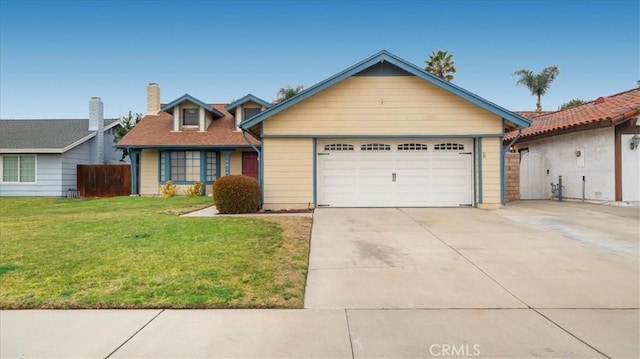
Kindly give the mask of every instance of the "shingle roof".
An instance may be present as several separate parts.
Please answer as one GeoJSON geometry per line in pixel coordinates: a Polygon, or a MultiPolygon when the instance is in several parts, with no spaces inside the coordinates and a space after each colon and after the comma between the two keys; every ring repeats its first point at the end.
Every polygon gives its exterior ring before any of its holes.
{"type": "MultiPolygon", "coordinates": [[[[633,89],[605,97],[601,97],[593,101],[577,106],[533,117],[531,126],[522,130],[521,138],[524,138],[548,134],[569,129],[579,130],[583,126],[600,123],[604,126],[616,125],[619,121],[623,121],[638,114],[640,110],[640,88],[633,89]]],[[[517,136],[517,131],[508,132],[504,137],[505,142],[511,140],[517,136]]]]}
{"type": "MultiPolygon", "coordinates": [[[[0,152],[19,149],[31,150],[35,153],[42,152],[62,153],[74,147],[94,136],[96,132],[88,130],[88,119],[2,119],[0,122],[0,152]]],[[[117,119],[104,119],[105,130],[112,127],[120,121],[117,119]]]]}
{"type": "MultiPolygon", "coordinates": [[[[117,147],[147,147],[151,148],[156,147],[229,147],[240,146],[245,147],[249,146],[243,137],[241,132],[235,130],[235,119],[229,112],[225,110],[225,104],[214,104],[213,107],[224,115],[222,118],[214,119],[205,132],[200,132],[193,130],[185,130],[177,132],[173,131],[173,116],[165,112],[161,112],[157,115],[147,115],[122,139],[118,142],[117,147]]],[[[248,136],[246,137],[255,145],[259,145],[258,141],[248,136]]]]}

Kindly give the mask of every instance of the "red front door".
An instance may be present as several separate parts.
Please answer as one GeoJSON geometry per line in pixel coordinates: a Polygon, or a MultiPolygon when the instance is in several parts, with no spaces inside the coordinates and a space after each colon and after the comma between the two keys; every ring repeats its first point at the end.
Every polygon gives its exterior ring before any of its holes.
{"type": "Polygon", "coordinates": [[[242,152],[242,174],[248,176],[254,177],[254,178],[258,179],[258,174],[259,170],[258,163],[258,154],[255,152],[242,152]]]}

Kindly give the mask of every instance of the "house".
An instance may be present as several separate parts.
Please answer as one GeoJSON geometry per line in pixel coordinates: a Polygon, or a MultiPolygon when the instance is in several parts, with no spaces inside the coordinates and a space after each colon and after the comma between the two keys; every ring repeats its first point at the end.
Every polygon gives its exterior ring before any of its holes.
{"type": "Polygon", "coordinates": [[[640,88],[636,88],[597,99],[581,105],[532,117],[532,125],[519,133],[515,131],[505,135],[505,143],[512,142],[513,150],[521,152],[520,179],[520,199],[548,199],[551,195],[551,184],[558,184],[558,176],[562,176],[563,197],[599,201],[640,201],[640,158],[638,146],[640,139],[640,125],[638,118],[640,107],[640,88]]]}
{"type": "Polygon", "coordinates": [[[121,151],[115,149],[114,144],[115,129],[120,125],[119,119],[103,119],[103,103],[99,97],[93,97],[90,101],[89,119],[54,119],[0,120],[0,196],[50,196],[54,197],[65,196],[69,189],[76,189],[76,169],[78,164],[101,164],[118,162],[121,157],[121,151]]]}
{"type": "Polygon", "coordinates": [[[159,84],[151,83],[147,87],[147,114],[131,131],[118,142],[117,147],[129,149],[132,163],[132,194],[149,195],[160,195],[160,187],[170,179],[178,188],[178,194],[183,194],[186,187],[198,181],[204,183],[205,194],[211,194],[213,182],[222,175],[243,174],[258,178],[258,150],[260,142],[243,133],[239,127],[240,122],[271,106],[268,102],[250,94],[230,104],[208,104],[187,94],[166,104],[161,104],[159,84]]]}
{"type": "Polygon", "coordinates": [[[139,151],[140,171],[140,195],[159,194],[158,186],[166,179],[176,179],[182,184],[205,178],[208,185],[223,171],[211,168],[224,162],[224,173],[242,173],[245,154],[255,152],[259,166],[258,177],[262,190],[262,200],[264,209],[290,209],[320,206],[344,207],[429,206],[476,206],[484,208],[498,208],[504,201],[504,150],[502,140],[504,132],[529,126],[528,120],[455,85],[440,79],[386,51],[381,51],[277,105],[269,105],[250,95],[229,105],[209,105],[187,95],[159,108],[155,86],[148,91],[150,113],[117,145],[139,151]],[[248,113],[242,111],[249,106],[256,109],[248,113]]]}

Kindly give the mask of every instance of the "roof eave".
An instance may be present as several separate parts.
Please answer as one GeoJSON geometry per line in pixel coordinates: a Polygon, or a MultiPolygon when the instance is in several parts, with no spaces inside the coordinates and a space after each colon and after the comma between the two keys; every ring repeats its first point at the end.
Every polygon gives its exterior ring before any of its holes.
{"type": "Polygon", "coordinates": [[[160,110],[168,113],[172,113],[174,107],[180,104],[185,101],[191,102],[203,108],[207,111],[214,114],[219,117],[224,117],[224,114],[223,114],[217,110],[212,106],[188,94],[186,94],[164,106],[160,110]]]}
{"type": "Polygon", "coordinates": [[[243,104],[250,101],[258,104],[267,108],[271,107],[273,105],[272,104],[256,96],[251,94],[247,94],[241,98],[225,106],[225,110],[230,111],[243,104]]]}
{"type": "Polygon", "coordinates": [[[274,106],[246,121],[240,124],[240,128],[248,129],[262,122],[268,118],[296,104],[373,65],[382,61],[388,61],[394,65],[441,88],[454,94],[476,105],[497,115],[507,121],[518,127],[525,128],[531,126],[531,121],[523,117],[513,113],[470,92],[430,74],[414,65],[384,50],[354,65],[331,77],[305,90],[293,97],[274,106]]]}

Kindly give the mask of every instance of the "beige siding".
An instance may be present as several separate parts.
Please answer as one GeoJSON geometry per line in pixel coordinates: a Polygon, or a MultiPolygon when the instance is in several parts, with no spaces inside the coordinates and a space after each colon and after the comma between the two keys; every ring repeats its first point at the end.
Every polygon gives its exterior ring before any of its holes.
{"type": "Polygon", "coordinates": [[[501,202],[501,191],[500,164],[501,138],[483,138],[482,147],[482,159],[483,201],[480,207],[489,208],[495,208],[500,206],[501,202]]]}
{"type": "Polygon", "coordinates": [[[313,139],[294,139],[264,139],[263,155],[265,163],[264,170],[264,208],[269,209],[294,208],[307,208],[313,205],[313,139]]]}
{"type": "Polygon", "coordinates": [[[158,166],[158,151],[154,149],[146,149],[141,151],[140,162],[141,160],[140,172],[140,195],[159,195],[158,166]]]}
{"type": "Polygon", "coordinates": [[[241,174],[242,174],[242,151],[235,151],[231,154],[230,159],[230,174],[234,175],[241,174]]]}
{"type": "Polygon", "coordinates": [[[502,133],[502,122],[499,117],[425,81],[415,76],[384,76],[378,77],[356,76],[347,79],[272,117],[263,123],[264,135],[390,135],[487,134],[502,133]]]}

